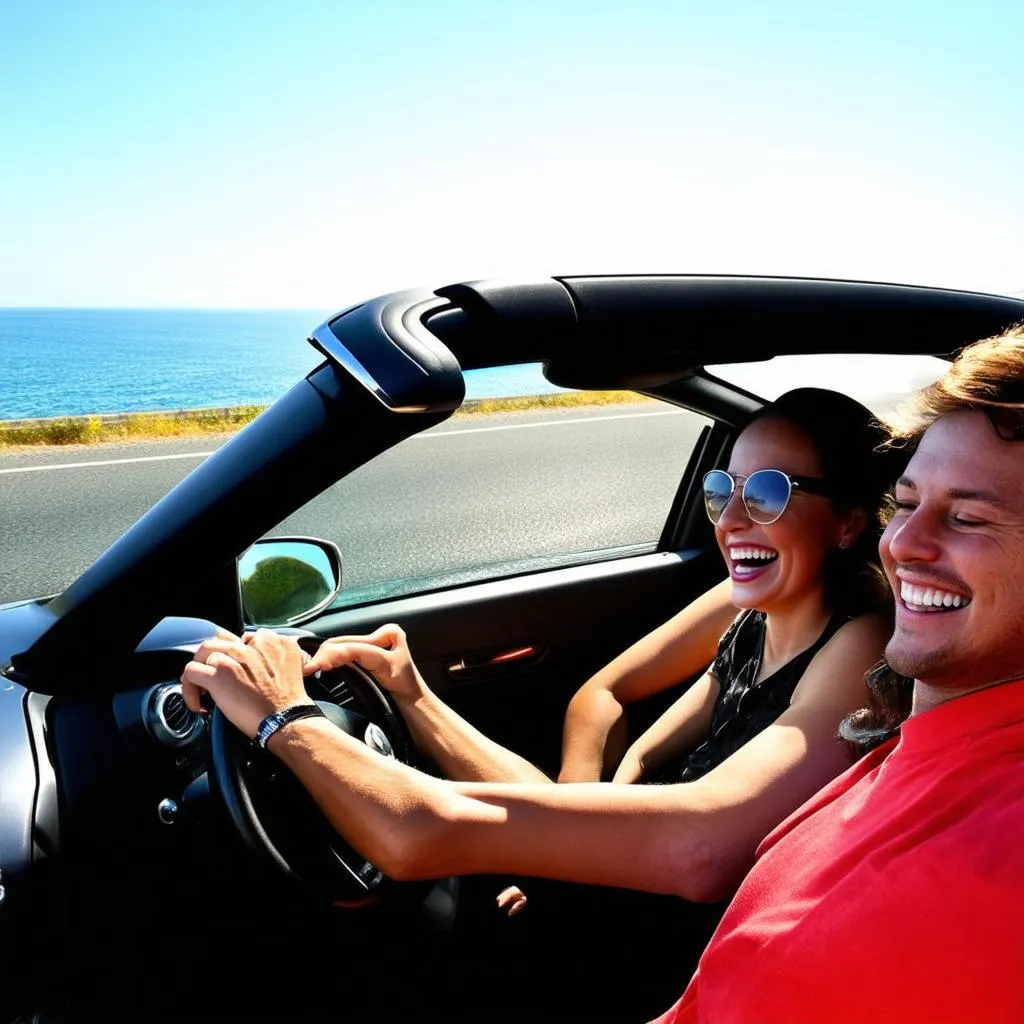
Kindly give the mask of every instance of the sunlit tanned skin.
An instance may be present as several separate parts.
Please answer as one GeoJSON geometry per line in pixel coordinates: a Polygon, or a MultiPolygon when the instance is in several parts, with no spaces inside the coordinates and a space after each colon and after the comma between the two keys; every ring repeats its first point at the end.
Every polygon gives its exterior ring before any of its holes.
{"type": "MultiPolygon", "coordinates": [[[[727,578],[618,656],[583,685],[569,702],[563,732],[563,756],[558,782],[587,782],[613,776],[620,767],[634,775],[643,769],[636,761],[639,750],[624,756],[627,746],[627,706],[694,676],[712,662],[720,638],[736,615],[738,610],[732,599],[732,581],[727,578]]],[[[689,712],[678,706],[679,717],[687,717],[691,727],[678,736],[679,746],[695,744],[706,732],[716,692],[714,680],[706,673],[686,691],[689,712]]]]}
{"type": "Polygon", "coordinates": [[[918,714],[959,695],[1024,675],[1024,646],[1020,641],[1020,624],[1024,618],[1024,475],[1021,471],[1024,444],[1000,440],[983,412],[961,411],[947,414],[928,428],[895,491],[897,511],[881,539],[880,552],[896,598],[895,630],[885,652],[893,669],[914,679],[913,714],[918,714]],[[951,458],[949,452],[969,453],[969,457],[951,458]]]}

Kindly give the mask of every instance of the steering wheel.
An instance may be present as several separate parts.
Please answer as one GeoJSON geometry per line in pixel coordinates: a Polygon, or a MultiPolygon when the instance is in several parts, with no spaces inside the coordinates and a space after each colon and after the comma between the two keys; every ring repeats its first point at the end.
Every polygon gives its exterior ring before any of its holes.
{"type": "MultiPolygon", "coordinates": [[[[390,881],[369,861],[360,855],[337,833],[298,780],[270,753],[257,747],[229,722],[219,709],[214,709],[210,723],[209,777],[212,791],[218,795],[230,821],[247,848],[292,879],[327,898],[335,906],[356,907],[377,903],[386,892],[390,881]]],[[[356,664],[327,672],[307,680],[307,689],[330,722],[378,752],[409,764],[413,747],[403,719],[371,675],[356,664]]]]}

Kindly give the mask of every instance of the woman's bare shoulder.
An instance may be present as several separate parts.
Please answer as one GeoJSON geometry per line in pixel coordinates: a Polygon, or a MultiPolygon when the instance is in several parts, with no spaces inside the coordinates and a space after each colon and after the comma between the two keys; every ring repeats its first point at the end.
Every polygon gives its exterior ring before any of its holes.
{"type": "Polygon", "coordinates": [[[857,616],[844,623],[813,658],[795,690],[791,703],[830,701],[837,698],[852,709],[863,704],[867,696],[864,676],[883,657],[885,646],[892,634],[891,624],[885,615],[872,613],[857,616]]]}
{"type": "Polygon", "coordinates": [[[822,648],[822,652],[830,648],[847,650],[862,646],[866,646],[879,649],[879,653],[892,634],[892,618],[876,611],[855,616],[842,624],[826,645],[822,648]]]}

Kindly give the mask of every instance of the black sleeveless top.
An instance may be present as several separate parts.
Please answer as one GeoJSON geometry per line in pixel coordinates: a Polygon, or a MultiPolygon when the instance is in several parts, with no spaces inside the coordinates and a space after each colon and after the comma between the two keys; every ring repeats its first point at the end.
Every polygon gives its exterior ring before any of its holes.
{"type": "Polygon", "coordinates": [[[811,660],[847,620],[847,616],[833,615],[816,641],[764,680],[756,682],[763,656],[766,618],[763,612],[748,610],[738,617],[720,640],[711,672],[719,684],[708,739],[674,766],[672,781],[694,781],[712,770],[780,716],[789,706],[793,693],[811,660]]]}

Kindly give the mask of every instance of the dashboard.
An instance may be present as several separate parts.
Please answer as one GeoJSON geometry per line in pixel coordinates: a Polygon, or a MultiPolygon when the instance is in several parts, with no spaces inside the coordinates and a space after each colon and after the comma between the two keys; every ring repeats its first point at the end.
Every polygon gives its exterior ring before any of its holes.
{"type": "MultiPolygon", "coordinates": [[[[162,984],[162,959],[153,952],[186,947],[212,929],[237,938],[267,926],[323,930],[331,943],[344,943],[352,929],[350,916],[335,909],[382,901],[419,911],[426,891],[390,883],[333,831],[299,785],[270,754],[259,751],[218,716],[195,714],[184,703],[179,677],[199,641],[171,633],[148,638],[127,664],[112,668],[111,693],[47,696],[0,677],[0,1020],[7,1002],[21,992],[51,991],[58,976],[68,990],[85,993],[113,985],[125,993],[162,984]],[[234,818],[213,766],[217,720],[233,737],[235,765],[249,784],[240,804],[252,803],[256,834],[265,830],[286,854],[291,872],[277,868],[234,818]],[[325,899],[320,874],[356,892],[352,900],[325,899]]],[[[385,694],[355,670],[343,668],[306,681],[310,693],[342,726],[368,743],[381,743],[403,761],[416,757],[407,733],[385,694]]],[[[389,916],[356,912],[363,923],[389,916]]],[[[319,646],[318,637],[299,638],[303,646],[319,646]]]]}

